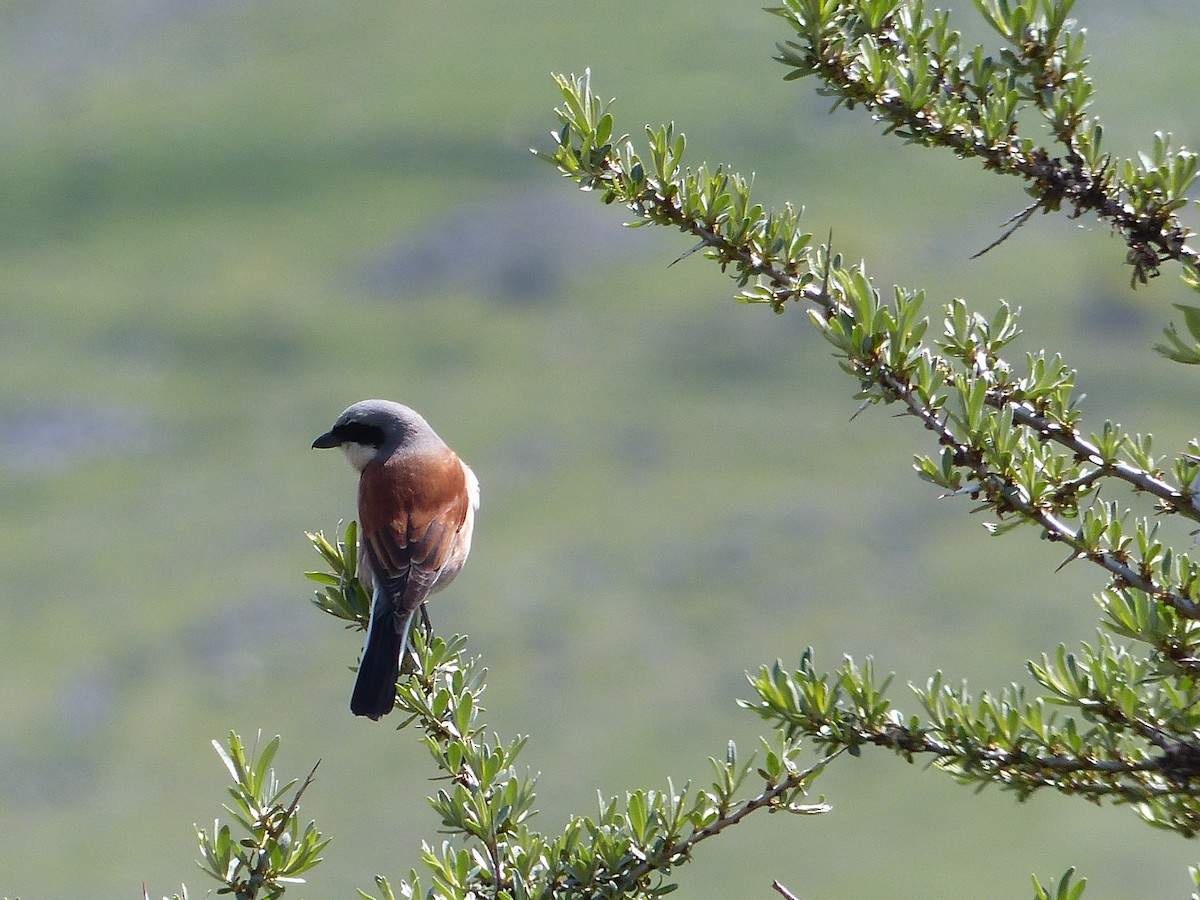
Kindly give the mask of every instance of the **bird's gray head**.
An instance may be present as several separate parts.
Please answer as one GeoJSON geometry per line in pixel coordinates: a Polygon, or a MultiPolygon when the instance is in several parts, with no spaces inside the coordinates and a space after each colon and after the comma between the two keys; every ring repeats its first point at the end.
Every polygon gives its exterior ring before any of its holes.
{"type": "Polygon", "coordinates": [[[348,408],[339,416],[330,430],[317,438],[312,444],[313,448],[341,448],[354,468],[360,472],[376,457],[389,455],[398,449],[416,448],[425,445],[439,445],[441,441],[422,416],[407,406],[387,400],[373,399],[358,402],[348,408]]]}

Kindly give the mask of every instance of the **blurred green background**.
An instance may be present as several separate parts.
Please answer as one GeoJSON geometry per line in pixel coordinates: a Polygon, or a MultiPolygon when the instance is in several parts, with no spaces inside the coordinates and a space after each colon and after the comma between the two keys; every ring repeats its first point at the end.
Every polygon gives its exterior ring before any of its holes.
{"type": "MultiPolygon", "coordinates": [[[[759,727],[733,701],[748,694],[744,672],[813,644],[824,668],[869,652],[904,683],[941,668],[980,690],[1023,678],[1023,659],[1092,636],[1101,574],[1079,566],[1052,575],[1062,553],[1026,532],[991,541],[964,501],[940,500],[910,472],[911,454],[930,449],[915,424],[872,409],[851,422],[853,389],[799,309],[780,317],[730,302],[732,285],[698,255],[666,268],[689,244],[681,234],[622,231],[625,214],[578,193],[528,151],[547,144],[557,98],[549,74],[588,67],[627,132],[674,118],[699,160],[755,171],[758,199],[805,205],[807,223],[881,280],[928,288],[931,314],[952,295],[990,312],[1000,295],[1024,308],[1022,351],[1061,350],[1078,369],[1090,428],[1111,417],[1177,451],[1191,435],[1195,375],[1149,352],[1174,303],[1189,299],[1173,272],[1131,294],[1122,243],[1093,221],[1041,216],[981,260],[969,260],[1027,200],[1018,187],[945,155],[903,147],[860,112],[832,114],[810,80],[786,85],[770,54],[787,29],[753,3],[328,4],[309,0],[9,2],[0,11],[0,286],[0,578],[4,585],[0,663],[0,893],[35,900],[161,896],[185,881],[202,896],[192,828],[220,816],[225,774],[207,742],[230,731],[284,735],[278,767],[295,776],[324,759],[302,808],[334,840],[301,896],[350,897],[377,872],[402,878],[439,827],[424,801],[432,769],[414,734],[350,717],[347,704],[360,639],[312,607],[302,571],[318,564],[302,534],[353,517],[354,476],[341,458],[308,447],[349,402],[375,395],[418,407],[479,474],[484,498],[471,565],[431,612],[440,632],[466,631],[491,671],[487,720],[503,735],[530,734],[525,762],[541,775],[538,827],[550,830],[602,794],[705,777],[729,737],[750,753],[759,727]]],[[[1185,895],[1196,846],[1149,830],[1131,812],[1045,795],[1023,805],[992,790],[976,797],[936,773],[872,752],[841,763],[819,785],[835,807],[827,817],[750,820],[678,871],[685,897],[770,897],[774,877],[805,898],[1028,896],[1030,870],[1050,878],[1077,864],[1099,897],[1185,895]]],[[[1110,151],[1129,156],[1161,128],[1196,145],[1193,4],[1081,0],[1110,151]]],[[[965,2],[959,25],[989,41],[965,2]]]]}

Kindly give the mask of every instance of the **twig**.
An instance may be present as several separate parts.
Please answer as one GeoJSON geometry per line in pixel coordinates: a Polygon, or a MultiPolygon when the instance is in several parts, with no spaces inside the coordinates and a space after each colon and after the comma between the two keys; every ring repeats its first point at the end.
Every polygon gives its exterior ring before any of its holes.
{"type": "Polygon", "coordinates": [[[272,830],[273,837],[277,838],[282,834],[282,830],[286,823],[295,813],[298,807],[299,802],[302,796],[314,780],[315,774],[322,760],[319,758],[310,771],[310,772],[296,793],[291,803],[284,812],[284,816],[280,821],[272,830]]]}

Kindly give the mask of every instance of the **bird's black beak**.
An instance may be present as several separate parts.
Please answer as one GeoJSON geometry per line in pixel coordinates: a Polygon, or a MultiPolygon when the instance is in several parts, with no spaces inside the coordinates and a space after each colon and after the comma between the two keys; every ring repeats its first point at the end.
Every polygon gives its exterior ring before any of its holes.
{"type": "Polygon", "coordinates": [[[316,438],[312,444],[312,448],[317,449],[326,449],[340,446],[341,440],[333,435],[332,431],[323,434],[316,438]]]}

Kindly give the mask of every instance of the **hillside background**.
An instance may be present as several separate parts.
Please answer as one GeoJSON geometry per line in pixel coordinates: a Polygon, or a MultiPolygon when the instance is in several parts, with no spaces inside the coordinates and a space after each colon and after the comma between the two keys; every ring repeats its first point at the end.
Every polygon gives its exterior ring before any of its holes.
{"type": "MultiPolygon", "coordinates": [[[[906,682],[939,668],[981,690],[1024,678],[1023,659],[1093,637],[1100,573],[1079,565],[1052,575],[1063,554],[1028,531],[992,541],[965,501],[941,500],[911,473],[911,454],[930,449],[917,425],[874,408],[852,421],[854,388],[798,308],[781,317],[731,302],[732,285],[698,256],[666,268],[689,244],[680,234],[623,231],[624,212],[577,193],[528,150],[549,145],[554,72],[591,70],[626,131],[672,119],[687,133],[693,158],[753,172],[760,201],[805,205],[807,226],[888,284],[926,287],[932,315],[953,295],[989,312],[1001,296],[1024,308],[1022,351],[1060,350],[1079,371],[1089,428],[1113,418],[1175,452],[1196,432],[1196,375],[1149,352],[1174,303],[1190,299],[1173,272],[1132,294],[1122,244],[1093,222],[1041,216],[981,260],[969,260],[1027,200],[1019,187],[945,155],[902,146],[860,112],[831,114],[810,80],[785,84],[771,54],[787,28],[752,2],[426,4],[245,0],[47,0],[6,4],[0,14],[0,709],[0,894],[34,900],[160,896],[186,880],[196,897],[210,887],[196,868],[193,828],[223,814],[224,774],[208,743],[230,731],[284,736],[279,768],[293,776],[324,760],[302,808],[334,840],[301,896],[350,897],[377,872],[402,878],[439,825],[423,801],[432,769],[414,734],[351,717],[346,707],[360,640],[312,607],[306,529],[332,530],[353,514],[354,476],[339,456],[308,447],[349,402],[376,395],[417,407],[480,475],[484,498],[471,565],[431,612],[438,631],[467,633],[491,672],[487,721],[503,735],[530,734],[525,762],[538,773],[542,830],[624,789],[704,780],[729,737],[751,752],[758,722],[734,706],[748,692],[744,672],[814,645],[823,668],[865,653],[906,682]]],[[[1047,878],[1077,864],[1100,897],[1186,895],[1197,845],[1146,828],[1131,812],[1044,796],[1022,805],[992,790],[978,797],[932,772],[871,752],[821,779],[832,815],[749,821],[679,871],[683,898],[768,897],[775,877],[805,898],[1027,896],[1031,869],[1047,878]]],[[[1197,146],[1194,10],[1190,2],[1081,0],[1110,151],[1130,156],[1159,128],[1197,146]]],[[[964,1],[958,23],[977,39],[990,40],[964,1]]]]}

